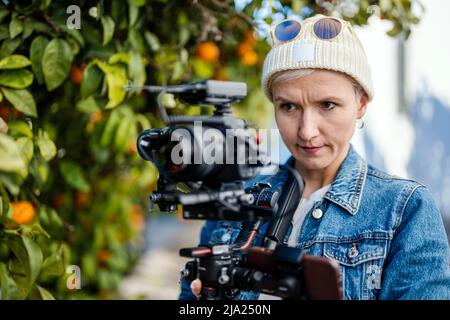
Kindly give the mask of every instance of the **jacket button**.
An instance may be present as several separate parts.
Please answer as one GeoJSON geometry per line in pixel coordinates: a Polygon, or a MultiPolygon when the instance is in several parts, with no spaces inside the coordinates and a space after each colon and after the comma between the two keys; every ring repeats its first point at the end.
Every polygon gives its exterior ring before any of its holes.
{"type": "Polygon", "coordinates": [[[358,250],[355,243],[354,244],[353,242],[352,247],[348,252],[347,256],[350,258],[354,258],[358,256],[359,254],[358,250]]]}
{"type": "Polygon", "coordinates": [[[312,213],[313,218],[317,219],[317,220],[322,218],[323,214],[323,211],[320,209],[315,209],[312,213]]]}

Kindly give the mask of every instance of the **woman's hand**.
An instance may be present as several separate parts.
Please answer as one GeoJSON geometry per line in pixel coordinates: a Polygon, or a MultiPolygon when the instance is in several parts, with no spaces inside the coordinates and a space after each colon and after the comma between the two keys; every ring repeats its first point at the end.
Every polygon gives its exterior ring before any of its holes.
{"type": "Polygon", "coordinates": [[[199,299],[201,296],[201,292],[202,284],[200,279],[194,279],[196,280],[192,281],[190,286],[193,294],[199,299]]]}

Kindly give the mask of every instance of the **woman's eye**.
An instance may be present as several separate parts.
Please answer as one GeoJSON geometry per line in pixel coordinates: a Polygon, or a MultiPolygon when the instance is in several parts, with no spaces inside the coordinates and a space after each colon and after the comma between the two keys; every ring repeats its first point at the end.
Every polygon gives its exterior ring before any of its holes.
{"type": "Polygon", "coordinates": [[[329,110],[333,109],[337,106],[334,102],[328,101],[324,101],[323,104],[322,103],[324,109],[329,110]]]}
{"type": "Polygon", "coordinates": [[[289,103],[283,103],[285,104],[281,104],[280,107],[283,111],[293,111],[295,108],[296,107],[289,103]]]}

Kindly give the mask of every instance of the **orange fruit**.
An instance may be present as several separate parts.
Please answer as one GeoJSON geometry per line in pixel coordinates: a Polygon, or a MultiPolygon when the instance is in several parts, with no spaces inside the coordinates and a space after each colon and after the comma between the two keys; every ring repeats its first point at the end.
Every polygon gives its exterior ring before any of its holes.
{"type": "Polygon", "coordinates": [[[13,211],[13,221],[19,224],[26,224],[30,223],[33,219],[35,215],[35,209],[31,203],[27,201],[20,201],[16,202],[10,203],[13,211]]]}
{"type": "Polygon", "coordinates": [[[251,50],[247,52],[241,57],[241,63],[247,66],[255,65],[258,61],[258,56],[256,52],[252,50],[251,50]]]}
{"type": "Polygon", "coordinates": [[[15,119],[19,118],[22,114],[23,113],[14,108],[13,110],[13,114],[15,119]]]}
{"type": "Polygon", "coordinates": [[[256,39],[253,31],[252,30],[248,30],[250,31],[247,31],[246,35],[246,39],[245,41],[250,44],[253,45],[256,41],[256,39]]]}
{"type": "Polygon", "coordinates": [[[132,154],[137,152],[137,147],[136,142],[135,140],[131,140],[129,143],[129,153],[132,154]]]}
{"type": "Polygon", "coordinates": [[[89,203],[90,199],[90,194],[87,192],[77,192],[75,195],[74,200],[76,208],[80,208],[84,207],[89,203]]]}
{"type": "Polygon", "coordinates": [[[110,251],[106,250],[101,250],[97,252],[96,255],[97,260],[101,263],[105,263],[111,258],[112,254],[110,251]]]}
{"type": "Polygon", "coordinates": [[[200,44],[197,48],[197,56],[202,60],[208,62],[212,62],[217,61],[220,55],[220,50],[218,46],[213,42],[205,42],[200,44]]]}
{"type": "Polygon", "coordinates": [[[9,109],[7,105],[5,104],[1,106],[0,107],[0,117],[6,122],[8,122],[9,118],[9,109]]]}
{"type": "Polygon", "coordinates": [[[23,113],[19,111],[13,107],[12,108],[12,115],[10,112],[10,108],[9,108],[7,103],[5,101],[0,107],[0,117],[7,123],[11,114],[15,120],[16,119],[19,118],[22,114],[23,113]]]}
{"type": "Polygon", "coordinates": [[[94,124],[94,125],[99,122],[102,118],[102,114],[101,111],[99,111],[92,113],[90,116],[90,122],[94,124]]]}
{"type": "Polygon", "coordinates": [[[130,224],[133,229],[139,231],[144,229],[145,225],[145,220],[143,210],[140,205],[133,205],[130,214],[130,224]]]}
{"type": "Polygon", "coordinates": [[[53,206],[56,210],[57,209],[64,205],[66,199],[64,194],[57,194],[52,198],[51,202],[52,208],[53,206]]]}
{"type": "Polygon", "coordinates": [[[70,72],[70,80],[74,83],[78,85],[80,85],[82,81],[83,77],[83,74],[85,66],[84,65],[80,66],[72,65],[70,72]]]}
{"type": "Polygon", "coordinates": [[[240,57],[244,56],[247,52],[252,51],[252,47],[250,43],[246,42],[241,42],[237,48],[237,52],[240,57]]]}

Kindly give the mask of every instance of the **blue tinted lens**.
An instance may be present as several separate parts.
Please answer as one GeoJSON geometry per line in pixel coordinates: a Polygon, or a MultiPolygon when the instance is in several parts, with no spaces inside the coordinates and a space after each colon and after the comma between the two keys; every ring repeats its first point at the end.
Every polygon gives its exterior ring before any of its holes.
{"type": "Polygon", "coordinates": [[[334,38],[340,33],[342,26],[340,21],[332,18],[325,18],[318,21],[314,24],[314,31],[315,35],[321,39],[332,39],[334,38]]]}
{"type": "Polygon", "coordinates": [[[287,20],[287,21],[282,22],[276,27],[275,32],[275,36],[277,40],[282,41],[289,41],[295,38],[299,33],[301,29],[301,25],[299,22],[291,20],[287,20]]]}

